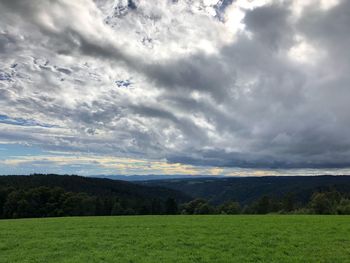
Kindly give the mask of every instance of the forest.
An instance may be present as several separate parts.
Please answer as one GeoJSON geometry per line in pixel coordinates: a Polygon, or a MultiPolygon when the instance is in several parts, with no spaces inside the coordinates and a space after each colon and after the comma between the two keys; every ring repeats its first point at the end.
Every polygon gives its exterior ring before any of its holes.
{"type": "Polygon", "coordinates": [[[298,199],[296,193],[288,192],[281,196],[263,195],[248,204],[241,203],[236,200],[229,200],[219,203],[214,203],[208,200],[194,196],[190,196],[175,190],[157,186],[146,186],[120,181],[73,176],[45,175],[33,175],[29,176],[6,176],[0,177],[0,218],[25,218],[48,217],[75,216],[137,215],[188,214],[266,214],[270,213],[287,214],[350,214],[350,199],[348,194],[339,192],[334,186],[315,190],[306,202],[298,199]]]}

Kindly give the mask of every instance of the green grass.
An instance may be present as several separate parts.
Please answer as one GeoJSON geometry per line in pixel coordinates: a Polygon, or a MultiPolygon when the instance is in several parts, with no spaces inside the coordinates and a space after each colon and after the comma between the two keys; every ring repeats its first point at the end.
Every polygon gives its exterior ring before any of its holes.
{"type": "Polygon", "coordinates": [[[350,217],[344,216],[140,216],[134,217],[101,217],[67,218],[8,220],[0,220],[0,262],[103,262],[160,262],[263,262],[350,262],[350,217]]]}

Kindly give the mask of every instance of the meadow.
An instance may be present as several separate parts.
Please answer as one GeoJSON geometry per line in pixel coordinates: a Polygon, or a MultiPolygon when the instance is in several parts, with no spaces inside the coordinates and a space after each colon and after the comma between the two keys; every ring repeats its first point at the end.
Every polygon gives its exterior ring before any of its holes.
{"type": "Polygon", "coordinates": [[[350,216],[307,216],[299,215],[229,216],[152,216],[108,217],[82,217],[60,218],[0,220],[0,263],[29,262],[120,262],[124,263],[141,262],[276,262],[350,262],[350,216]]]}

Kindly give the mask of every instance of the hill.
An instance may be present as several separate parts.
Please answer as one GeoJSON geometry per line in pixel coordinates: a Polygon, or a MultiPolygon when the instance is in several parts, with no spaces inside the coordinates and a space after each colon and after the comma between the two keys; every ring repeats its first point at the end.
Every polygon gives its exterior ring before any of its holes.
{"type": "MultiPolygon", "coordinates": [[[[119,180],[133,182],[142,181],[159,180],[180,179],[188,179],[193,178],[191,179],[198,178],[207,178],[211,176],[205,175],[179,175],[175,174],[171,175],[167,174],[168,175],[155,175],[151,174],[145,175],[105,175],[101,174],[103,175],[95,175],[92,177],[99,178],[105,178],[115,180],[119,180]]],[[[216,178],[219,176],[215,176],[216,178]]]]}
{"type": "Polygon", "coordinates": [[[279,198],[289,193],[294,193],[299,202],[306,203],[314,192],[325,191],[333,189],[345,194],[350,194],[350,176],[288,176],[281,177],[272,176],[268,177],[237,177],[215,178],[200,178],[160,180],[138,182],[143,185],[164,187],[181,191],[193,198],[203,198],[208,200],[213,204],[219,204],[231,200],[235,200],[242,204],[248,204],[260,198],[265,195],[279,198]]]}
{"type": "Polygon", "coordinates": [[[168,197],[172,197],[180,202],[188,200],[190,198],[180,191],[165,188],[160,186],[142,185],[120,180],[113,180],[105,178],[94,178],[71,175],[59,175],[51,174],[47,175],[35,174],[28,176],[0,176],[0,186],[5,187],[13,187],[17,189],[26,189],[40,187],[59,187],[70,192],[83,192],[95,196],[99,196],[130,197],[144,199],[156,198],[165,199],[168,197]]]}
{"type": "Polygon", "coordinates": [[[177,208],[177,203],[181,203],[189,200],[189,197],[179,191],[156,186],[149,186],[139,185],[128,182],[105,179],[63,175],[32,175],[30,176],[0,176],[0,217],[10,218],[31,217],[64,216],[95,215],[113,215],[136,214],[152,214],[175,213],[177,208]]]}
{"type": "Polygon", "coordinates": [[[196,178],[142,181],[137,183],[109,179],[62,175],[32,175],[30,176],[0,176],[0,218],[52,217],[65,216],[114,215],[181,214],[235,214],[239,213],[252,214],[281,213],[328,214],[350,214],[350,176],[278,177],[242,177],[196,178]]]}

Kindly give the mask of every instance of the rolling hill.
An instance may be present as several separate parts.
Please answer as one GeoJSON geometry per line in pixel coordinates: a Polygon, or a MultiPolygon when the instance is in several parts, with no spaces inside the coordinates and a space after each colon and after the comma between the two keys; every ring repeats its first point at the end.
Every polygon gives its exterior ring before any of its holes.
{"type": "Polygon", "coordinates": [[[103,197],[107,196],[144,199],[150,199],[155,198],[164,199],[171,197],[181,202],[189,200],[190,197],[180,191],[157,186],[134,184],[129,182],[118,180],[114,180],[103,178],[92,178],[73,175],[56,175],[52,174],[48,175],[41,175],[22,176],[0,176],[0,187],[12,187],[21,190],[40,187],[47,187],[51,188],[56,187],[62,188],[66,191],[78,193],[81,192],[94,196],[98,196],[103,197]]]}
{"type": "Polygon", "coordinates": [[[269,177],[238,177],[214,178],[210,177],[206,178],[200,178],[160,180],[154,180],[139,182],[141,185],[164,187],[184,192],[194,198],[203,198],[208,200],[214,204],[219,204],[231,200],[237,201],[244,205],[252,202],[265,195],[269,196],[280,197],[288,193],[294,193],[298,201],[304,203],[308,201],[311,195],[315,192],[327,190],[331,189],[335,189],[342,193],[350,194],[350,176],[289,176],[281,177],[271,176],[269,177]]]}

